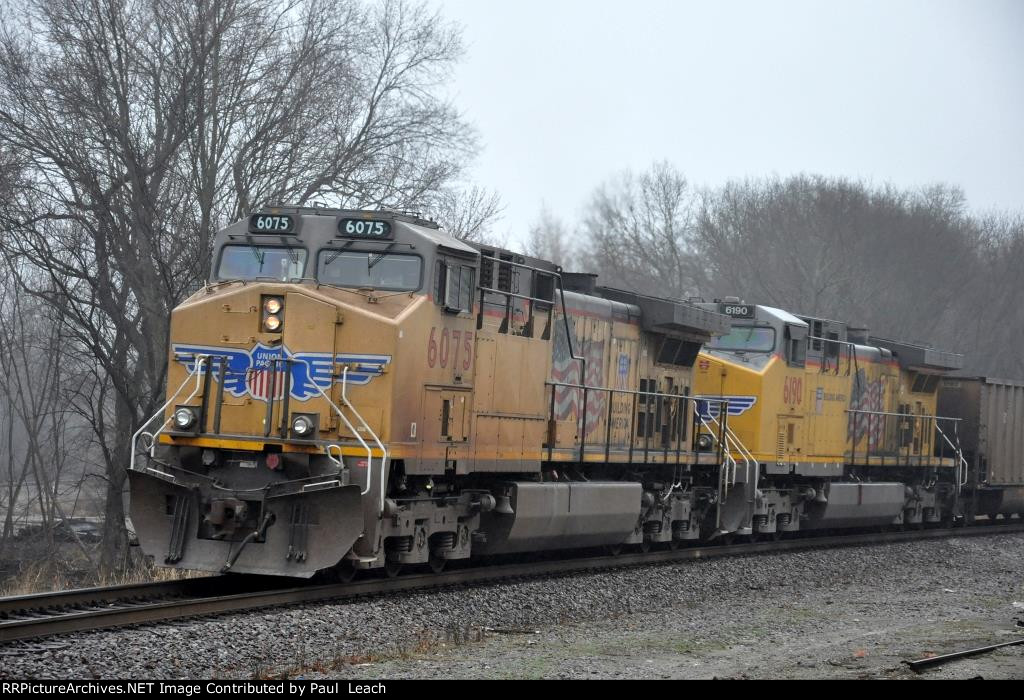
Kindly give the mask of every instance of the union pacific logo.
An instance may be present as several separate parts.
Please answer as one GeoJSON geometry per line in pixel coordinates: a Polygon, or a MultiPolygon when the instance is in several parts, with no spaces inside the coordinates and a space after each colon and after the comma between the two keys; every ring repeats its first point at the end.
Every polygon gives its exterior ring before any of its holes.
{"type": "Polygon", "coordinates": [[[286,386],[291,397],[299,401],[305,401],[329,389],[333,381],[341,383],[341,376],[335,374],[335,364],[343,364],[349,367],[346,377],[349,384],[364,385],[382,374],[391,360],[391,355],[343,353],[293,353],[283,346],[271,347],[258,343],[250,350],[181,344],[173,344],[174,359],[190,372],[194,371],[199,356],[225,357],[224,377],[220,377],[220,362],[216,359],[203,367],[202,372],[213,371],[215,378],[225,391],[237,398],[248,396],[265,402],[272,394],[275,400],[283,398],[286,386]],[[286,377],[284,372],[271,370],[272,361],[286,359],[292,359],[290,377],[286,377]]]}
{"type": "Polygon", "coordinates": [[[698,415],[706,419],[719,417],[722,405],[717,402],[728,401],[728,415],[732,417],[739,416],[751,409],[757,402],[757,396],[749,396],[729,395],[725,396],[705,395],[698,395],[696,403],[698,415]]]}

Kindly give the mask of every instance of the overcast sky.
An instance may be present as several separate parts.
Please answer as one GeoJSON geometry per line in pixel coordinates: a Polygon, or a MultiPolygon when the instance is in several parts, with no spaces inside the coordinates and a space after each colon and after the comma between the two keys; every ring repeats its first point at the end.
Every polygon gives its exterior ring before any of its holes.
{"type": "Polygon", "coordinates": [[[498,230],[521,242],[543,203],[572,223],[594,186],[623,168],[642,170],[658,159],[668,159],[698,185],[717,185],[734,178],[806,172],[848,176],[912,187],[943,180],[963,187],[974,210],[1024,209],[1024,0],[704,0],[436,0],[447,18],[463,25],[467,52],[451,88],[458,105],[479,128],[484,148],[472,176],[477,183],[500,192],[507,209],[498,230]]]}

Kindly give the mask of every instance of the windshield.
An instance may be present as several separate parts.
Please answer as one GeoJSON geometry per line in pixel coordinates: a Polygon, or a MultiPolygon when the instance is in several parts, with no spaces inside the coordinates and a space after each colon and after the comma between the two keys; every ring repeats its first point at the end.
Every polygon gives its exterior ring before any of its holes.
{"type": "Polygon", "coordinates": [[[369,288],[396,291],[413,291],[420,289],[421,283],[422,259],[414,255],[353,251],[324,250],[319,253],[317,278],[320,282],[342,287],[369,288]]]}
{"type": "Polygon", "coordinates": [[[303,278],[307,252],[304,248],[284,247],[273,247],[258,245],[231,245],[223,247],[217,274],[219,280],[270,278],[285,281],[303,278]]]}
{"type": "Polygon", "coordinates": [[[734,326],[728,334],[714,338],[708,346],[711,350],[750,352],[771,352],[775,346],[775,331],[772,327],[754,326],[734,326]]]}

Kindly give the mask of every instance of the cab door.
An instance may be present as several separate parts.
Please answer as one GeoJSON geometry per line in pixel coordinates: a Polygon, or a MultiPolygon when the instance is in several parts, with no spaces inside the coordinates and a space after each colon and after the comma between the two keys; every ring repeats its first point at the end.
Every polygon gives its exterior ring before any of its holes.
{"type": "Polygon", "coordinates": [[[470,403],[472,395],[469,390],[457,390],[439,387],[426,387],[424,394],[424,406],[423,415],[420,425],[420,435],[422,447],[420,455],[420,468],[427,473],[442,473],[449,466],[449,462],[468,455],[465,445],[469,438],[469,429],[470,403]]]}
{"type": "Polygon", "coordinates": [[[778,415],[775,451],[776,455],[776,463],[781,466],[800,461],[804,450],[803,440],[804,424],[803,416],[785,415],[778,415]]]}

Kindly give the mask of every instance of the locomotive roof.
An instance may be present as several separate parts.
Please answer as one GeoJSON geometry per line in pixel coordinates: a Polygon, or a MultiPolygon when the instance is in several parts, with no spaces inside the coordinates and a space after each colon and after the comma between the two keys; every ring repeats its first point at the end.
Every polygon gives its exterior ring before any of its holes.
{"type": "Polygon", "coordinates": [[[695,333],[708,336],[721,335],[728,333],[731,327],[731,319],[724,315],[684,301],[650,296],[607,287],[596,287],[596,294],[603,298],[636,306],[641,309],[641,325],[645,330],[658,333],[676,332],[695,333]]]}
{"type": "Polygon", "coordinates": [[[418,212],[404,210],[384,209],[351,209],[332,207],[324,207],[313,205],[283,204],[268,204],[261,208],[258,212],[271,213],[293,213],[305,216],[323,216],[341,218],[352,217],[381,219],[399,221],[433,229],[439,229],[440,225],[435,221],[424,216],[418,212]]]}
{"type": "Polygon", "coordinates": [[[940,350],[925,346],[871,336],[870,341],[871,343],[890,350],[897,356],[901,366],[912,369],[921,370],[941,370],[945,371],[961,369],[964,364],[964,355],[957,353],[940,350]]]}
{"type": "Polygon", "coordinates": [[[776,318],[787,324],[804,327],[808,327],[807,322],[788,312],[777,308],[765,306],[760,306],[760,308],[776,318]]]}
{"type": "Polygon", "coordinates": [[[264,207],[247,218],[233,223],[217,232],[215,242],[218,246],[229,242],[262,243],[270,245],[310,246],[353,245],[402,246],[415,249],[420,245],[466,256],[476,256],[476,250],[458,239],[440,230],[438,224],[413,213],[384,210],[358,210],[288,205],[264,207]],[[385,222],[379,230],[385,231],[382,236],[361,232],[346,233],[344,223],[369,226],[371,222],[385,222]],[[258,218],[275,218],[274,227],[259,231],[255,222],[258,218]],[[276,228],[282,220],[288,220],[289,224],[276,228]]]}

